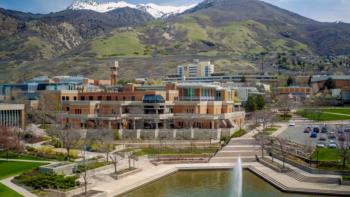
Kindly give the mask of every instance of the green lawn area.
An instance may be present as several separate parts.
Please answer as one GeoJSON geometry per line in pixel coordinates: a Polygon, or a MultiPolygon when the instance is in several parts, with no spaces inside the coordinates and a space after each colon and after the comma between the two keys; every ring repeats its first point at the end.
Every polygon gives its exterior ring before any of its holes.
{"type": "Polygon", "coordinates": [[[40,160],[38,161],[49,160],[41,157],[39,157],[32,155],[23,153],[5,152],[1,151],[0,154],[0,158],[3,158],[8,159],[6,158],[13,159],[30,160],[40,160]]]}
{"type": "MultiPolygon", "coordinates": [[[[338,149],[326,148],[320,148],[319,151],[318,156],[318,160],[321,161],[337,161],[341,160],[341,157],[339,155],[338,149]]],[[[317,153],[315,150],[312,156],[312,159],[316,160],[317,158],[317,153]]],[[[350,158],[350,150],[348,153],[348,154],[350,158]]]]}
{"type": "Polygon", "coordinates": [[[265,132],[269,135],[270,135],[277,131],[279,129],[276,127],[269,127],[265,129],[265,132]]]}
{"type": "Polygon", "coordinates": [[[324,109],[323,111],[325,112],[338,113],[350,115],[350,108],[335,108],[333,109],[324,109]]]}
{"type": "Polygon", "coordinates": [[[0,196],[7,197],[20,197],[23,196],[17,193],[11,189],[0,183],[0,196]]]}
{"type": "Polygon", "coordinates": [[[22,162],[6,161],[0,161],[0,179],[3,179],[18,174],[29,171],[38,167],[42,165],[45,165],[45,163],[26,162],[22,162]]]}
{"type": "Polygon", "coordinates": [[[309,111],[301,110],[296,113],[306,118],[313,120],[321,121],[342,120],[349,120],[350,118],[350,116],[345,115],[341,115],[325,113],[323,112],[330,112],[332,111],[332,113],[340,113],[335,111],[339,110],[337,111],[341,110],[343,112],[341,109],[328,109],[326,110],[307,110],[309,111]],[[330,111],[328,110],[332,110],[330,111]]]}
{"type": "MultiPolygon", "coordinates": [[[[29,171],[38,167],[39,166],[44,165],[45,163],[25,162],[4,161],[3,161],[0,161],[0,179],[3,179],[18,174],[29,171]]],[[[0,184],[0,196],[9,197],[19,197],[22,196],[4,185],[0,184]]]]}

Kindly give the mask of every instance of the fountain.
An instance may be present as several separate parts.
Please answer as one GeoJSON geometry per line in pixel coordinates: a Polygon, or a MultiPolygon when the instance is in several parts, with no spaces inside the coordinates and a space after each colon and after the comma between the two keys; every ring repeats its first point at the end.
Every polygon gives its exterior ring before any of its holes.
{"type": "Polygon", "coordinates": [[[237,161],[233,169],[232,178],[233,185],[232,189],[232,193],[231,197],[241,197],[242,195],[242,169],[241,158],[239,157],[238,156],[237,161]]]}

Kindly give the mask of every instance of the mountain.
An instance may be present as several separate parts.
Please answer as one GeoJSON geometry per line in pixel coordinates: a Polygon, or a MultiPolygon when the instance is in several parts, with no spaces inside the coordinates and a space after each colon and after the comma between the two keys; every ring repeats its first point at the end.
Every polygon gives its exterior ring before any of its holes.
{"type": "Polygon", "coordinates": [[[73,10],[92,10],[98,12],[102,12],[102,13],[111,11],[115,9],[129,7],[127,8],[132,8],[144,11],[156,18],[160,18],[165,17],[172,15],[179,14],[190,8],[194,7],[196,5],[182,6],[167,6],[157,5],[152,3],[144,4],[132,4],[122,1],[110,1],[86,0],[75,0],[68,8],[68,9],[73,10]]]}
{"type": "MultiPolygon", "coordinates": [[[[13,81],[38,75],[67,74],[81,74],[92,77],[108,77],[107,62],[117,59],[121,62],[121,78],[163,76],[174,72],[177,64],[187,62],[194,58],[213,61],[218,71],[231,72],[257,71],[261,53],[267,53],[265,66],[273,71],[275,63],[286,69],[301,70],[301,66],[305,64],[308,69],[326,68],[324,65],[331,65],[335,62],[325,62],[325,56],[350,56],[350,24],[344,23],[324,23],[312,20],[288,11],[258,0],[207,0],[179,14],[156,18],[139,7],[133,8],[128,6],[116,8],[99,12],[88,9],[69,9],[60,12],[47,14],[34,14],[0,9],[0,70],[0,80],[7,81],[13,81]],[[21,78],[19,74],[27,75],[21,78]]],[[[338,68],[342,70],[350,70],[347,63],[350,59],[344,59],[338,68]]],[[[92,3],[97,1],[78,1],[92,3]]]]}

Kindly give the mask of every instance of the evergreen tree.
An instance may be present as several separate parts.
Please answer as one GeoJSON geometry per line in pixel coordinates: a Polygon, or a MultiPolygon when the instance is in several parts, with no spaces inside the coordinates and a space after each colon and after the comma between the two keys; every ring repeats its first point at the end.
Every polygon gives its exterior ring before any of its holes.
{"type": "Polygon", "coordinates": [[[240,81],[244,83],[245,81],[246,83],[246,79],[245,75],[242,75],[241,80],[240,81]]]}
{"type": "Polygon", "coordinates": [[[291,76],[289,76],[287,80],[287,86],[289,86],[293,85],[294,82],[291,76]]]}
{"type": "Polygon", "coordinates": [[[324,84],[324,88],[331,89],[335,89],[336,87],[335,81],[331,78],[331,77],[327,79],[324,84]]]}
{"type": "Polygon", "coordinates": [[[263,95],[257,95],[255,99],[255,102],[258,110],[262,110],[264,108],[265,104],[265,100],[263,95]]]}
{"type": "Polygon", "coordinates": [[[253,96],[249,96],[247,101],[246,104],[246,111],[253,112],[257,110],[257,105],[255,99],[255,97],[253,96]]]}

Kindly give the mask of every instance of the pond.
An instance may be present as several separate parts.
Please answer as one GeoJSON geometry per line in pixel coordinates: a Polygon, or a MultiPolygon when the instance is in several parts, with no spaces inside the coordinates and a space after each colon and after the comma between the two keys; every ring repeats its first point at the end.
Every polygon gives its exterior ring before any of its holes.
{"type": "MultiPolygon", "coordinates": [[[[233,184],[231,180],[231,171],[211,171],[180,171],[174,174],[165,177],[121,196],[125,197],[232,197],[231,190],[233,184]]],[[[277,197],[281,196],[290,197],[303,197],[320,196],[318,195],[311,195],[284,193],[277,189],[248,170],[243,170],[243,197],[277,197]]]]}

